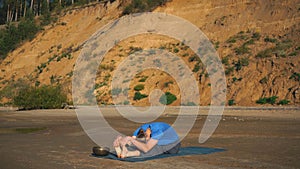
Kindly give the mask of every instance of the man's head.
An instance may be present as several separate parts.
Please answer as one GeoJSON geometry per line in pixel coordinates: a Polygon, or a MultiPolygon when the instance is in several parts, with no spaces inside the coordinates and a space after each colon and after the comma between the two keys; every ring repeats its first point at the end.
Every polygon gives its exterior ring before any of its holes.
{"type": "Polygon", "coordinates": [[[145,137],[145,133],[143,129],[142,128],[138,131],[137,138],[144,138],[145,137]]]}
{"type": "Polygon", "coordinates": [[[151,137],[151,132],[152,134],[151,127],[150,126],[146,129],[145,134],[146,139],[150,139],[151,137]]]}
{"type": "Polygon", "coordinates": [[[137,135],[137,138],[143,138],[150,139],[151,137],[151,132],[152,134],[151,128],[149,125],[148,127],[144,129],[142,128],[140,129],[137,135]]]}

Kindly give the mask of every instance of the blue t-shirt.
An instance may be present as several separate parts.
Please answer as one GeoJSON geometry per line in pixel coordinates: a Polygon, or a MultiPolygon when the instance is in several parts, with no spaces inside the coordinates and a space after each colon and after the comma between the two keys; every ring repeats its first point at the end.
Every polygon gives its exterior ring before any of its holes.
{"type": "Polygon", "coordinates": [[[146,129],[150,127],[151,131],[151,138],[157,140],[158,140],[157,146],[158,145],[167,145],[179,140],[179,138],[175,130],[168,124],[161,122],[151,122],[153,123],[148,123],[141,126],[133,133],[133,136],[137,136],[138,133],[140,129],[144,129],[142,130],[146,131],[146,129]]]}

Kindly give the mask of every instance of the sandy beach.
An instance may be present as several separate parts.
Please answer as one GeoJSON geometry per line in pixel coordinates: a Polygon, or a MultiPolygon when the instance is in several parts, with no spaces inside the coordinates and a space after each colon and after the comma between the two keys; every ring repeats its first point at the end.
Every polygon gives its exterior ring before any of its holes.
{"type": "MultiPolygon", "coordinates": [[[[96,145],[86,134],[83,130],[76,116],[75,110],[45,110],[17,111],[13,108],[2,108],[0,110],[0,165],[2,169],[17,168],[138,168],[210,168],[290,168],[300,168],[299,158],[300,146],[300,109],[297,107],[268,107],[264,108],[248,107],[226,107],[220,122],[214,134],[204,143],[200,144],[198,140],[200,130],[207,117],[209,107],[203,107],[199,110],[199,114],[195,123],[192,129],[182,142],[182,146],[196,146],[216,148],[223,148],[227,151],[203,155],[198,155],[166,158],[135,163],[124,162],[104,159],[96,158],[90,156],[92,147],[96,145]]],[[[130,135],[139,124],[130,122],[119,114],[114,107],[105,107],[101,109],[106,119],[113,128],[122,133],[130,135]]],[[[172,124],[177,117],[178,107],[169,107],[165,111],[156,121],[162,121],[172,124]]]]}

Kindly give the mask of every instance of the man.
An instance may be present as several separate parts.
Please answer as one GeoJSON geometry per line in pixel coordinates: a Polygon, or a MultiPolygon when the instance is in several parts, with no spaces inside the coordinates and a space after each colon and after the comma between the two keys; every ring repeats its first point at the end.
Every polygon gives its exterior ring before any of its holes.
{"type": "Polygon", "coordinates": [[[168,153],[178,153],[180,146],[180,141],[178,136],[175,130],[169,125],[165,123],[161,122],[151,122],[153,123],[148,123],[141,126],[134,132],[132,137],[129,136],[125,137],[118,137],[114,142],[114,146],[116,150],[118,157],[123,158],[136,156],[143,157],[149,157],[161,154],[168,153]]]}

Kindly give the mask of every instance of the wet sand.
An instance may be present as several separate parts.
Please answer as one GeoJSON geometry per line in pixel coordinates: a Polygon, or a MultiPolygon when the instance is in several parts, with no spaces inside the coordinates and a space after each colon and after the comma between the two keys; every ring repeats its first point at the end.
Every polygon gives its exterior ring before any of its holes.
{"type": "MultiPolygon", "coordinates": [[[[197,146],[217,148],[223,148],[227,151],[204,155],[199,155],[167,158],[135,163],[117,161],[95,158],[90,156],[92,147],[96,145],[85,133],[80,125],[74,110],[44,110],[22,111],[15,111],[15,109],[4,108],[0,108],[0,168],[6,169],[11,168],[125,168],[195,168],[288,168],[300,168],[299,156],[300,152],[300,109],[296,107],[294,108],[241,108],[227,108],[224,112],[221,120],[215,132],[205,143],[201,144],[198,141],[199,133],[207,116],[208,108],[201,109],[193,128],[187,136],[182,141],[182,146],[197,146]],[[33,131],[19,130],[20,129],[30,129],[33,131]]],[[[131,122],[119,115],[113,107],[107,107],[102,109],[105,118],[113,128],[125,134],[130,134],[139,124],[131,122]]],[[[172,124],[177,117],[178,108],[169,108],[156,121],[163,121],[172,124]]]]}

